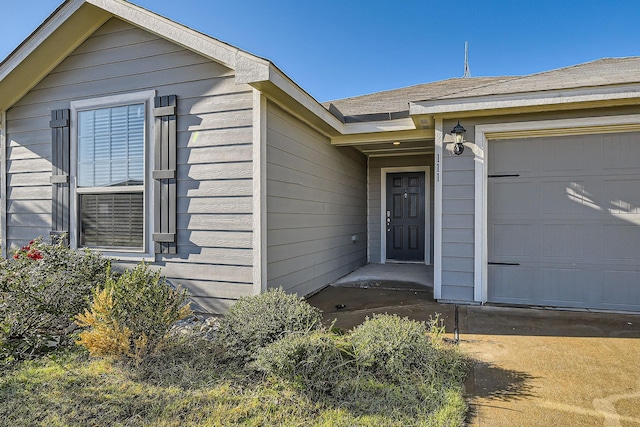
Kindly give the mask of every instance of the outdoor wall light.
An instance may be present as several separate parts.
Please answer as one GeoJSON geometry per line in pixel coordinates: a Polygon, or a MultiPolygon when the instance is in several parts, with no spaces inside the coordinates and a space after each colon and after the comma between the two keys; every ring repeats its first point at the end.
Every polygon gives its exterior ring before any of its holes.
{"type": "Polygon", "coordinates": [[[455,144],[454,145],[453,152],[457,155],[461,155],[464,150],[464,146],[463,144],[464,140],[464,136],[466,129],[462,126],[461,126],[459,120],[457,124],[451,131],[451,133],[454,137],[455,144]]]}

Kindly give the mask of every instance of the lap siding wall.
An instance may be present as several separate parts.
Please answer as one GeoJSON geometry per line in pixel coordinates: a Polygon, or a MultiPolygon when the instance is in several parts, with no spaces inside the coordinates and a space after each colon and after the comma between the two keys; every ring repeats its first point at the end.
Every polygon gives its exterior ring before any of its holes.
{"type": "Polygon", "coordinates": [[[366,263],[366,160],[363,155],[351,148],[332,147],[327,138],[273,104],[268,103],[267,123],[267,278],[269,287],[281,287],[290,292],[306,295],[317,290],[366,263]],[[352,242],[352,235],[357,235],[357,242],[352,242]]]}
{"type": "Polygon", "coordinates": [[[253,293],[252,224],[253,201],[252,190],[252,89],[246,85],[236,85],[233,70],[117,19],[112,19],[105,24],[7,112],[7,245],[21,245],[38,235],[47,236],[51,227],[51,134],[49,123],[51,109],[68,108],[71,101],[155,89],[158,95],[178,95],[178,201],[177,205],[178,255],[157,256],[155,263],[172,282],[187,287],[203,310],[214,313],[223,312],[236,297],[253,293]]]}

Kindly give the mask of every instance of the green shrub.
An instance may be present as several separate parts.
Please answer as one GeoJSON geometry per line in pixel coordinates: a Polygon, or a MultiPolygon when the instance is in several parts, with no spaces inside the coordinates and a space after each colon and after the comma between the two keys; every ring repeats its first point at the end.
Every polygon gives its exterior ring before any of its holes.
{"type": "Polygon", "coordinates": [[[270,375],[269,380],[275,383],[280,380],[302,393],[312,401],[342,408],[357,416],[376,414],[398,420],[398,425],[461,425],[465,410],[465,404],[462,398],[462,381],[466,372],[463,358],[455,347],[443,340],[444,329],[438,316],[427,323],[415,321],[393,315],[376,315],[346,334],[341,335],[322,329],[307,332],[291,333],[259,350],[255,361],[250,366],[270,375]],[[439,424],[443,418],[446,424],[439,424]]]}
{"type": "Polygon", "coordinates": [[[433,370],[433,365],[437,357],[437,353],[431,341],[429,334],[429,329],[425,323],[412,320],[394,315],[375,315],[351,331],[350,338],[353,345],[356,364],[366,370],[394,379],[401,379],[415,369],[419,371],[428,371],[433,370]]]}
{"type": "Polygon", "coordinates": [[[255,359],[257,351],[261,348],[293,332],[306,332],[320,328],[322,319],[320,310],[310,305],[301,298],[295,295],[288,295],[281,289],[273,289],[258,295],[240,298],[230,309],[228,313],[220,322],[219,338],[226,349],[229,358],[241,362],[248,362],[255,359]]]}
{"type": "Polygon", "coordinates": [[[103,356],[123,357],[141,360],[157,351],[161,346],[170,328],[175,322],[192,314],[187,302],[188,298],[186,291],[168,286],[164,277],[153,271],[143,261],[132,270],[127,270],[115,280],[108,274],[104,286],[96,288],[90,309],[77,316],[79,326],[89,328],[79,334],[79,344],[87,348],[92,355],[103,356]]]}
{"type": "Polygon", "coordinates": [[[304,391],[314,393],[326,393],[331,391],[337,382],[341,381],[353,360],[349,351],[350,347],[340,336],[320,330],[307,333],[292,333],[274,342],[259,350],[256,360],[252,365],[259,370],[279,377],[293,383],[304,391]]]}
{"type": "Polygon", "coordinates": [[[87,307],[93,290],[97,285],[105,280],[108,261],[101,255],[84,250],[73,250],[67,247],[62,237],[55,244],[44,243],[41,237],[20,248],[13,249],[11,258],[0,261],[0,357],[22,358],[51,347],[70,344],[74,341],[68,337],[73,328],[73,317],[87,307]]]}

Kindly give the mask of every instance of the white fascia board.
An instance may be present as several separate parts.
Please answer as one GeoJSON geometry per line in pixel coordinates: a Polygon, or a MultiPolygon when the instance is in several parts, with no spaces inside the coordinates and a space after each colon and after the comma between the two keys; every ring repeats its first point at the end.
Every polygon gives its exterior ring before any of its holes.
{"type": "Polygon", "coordinates": [[[242,61],[238,63],[239,67],[236,71],[237,77],[236,83],[246,83],[258,88],[266,82],[268,82],[277,88],[298,104],[316,116],[338,133],[344,133],[344,124],[326,109],[321,104],[294,82],[271,62],[257,58],[242,57],[242,61]],[[252,67],[248,70],[240,69],[240,66],[245,67],[252,67]],[[267,70],[266,65],[268,65],[268,76],[265,75],[267,70]],[[253,80],[249,76],[254,76],[253,80]]]}
{"type": "Polygon", "coordinates": [[[4,79],[49,37],[72,15],[85,3],[85,0],[70,0],[65,3],[48,18],[12,53],[10,54],[0,66],[0,82],[4,79]]]}
{"type": "Polygon", "coordinates": [[[374,121],[354,123],[348,123],[343,125],[343,134],[346,135],[369,133],[392,132],[410,130],[417,130],[412,117],[399,119],[378,121],[374,121]]]}
{"type": "Polygon", "coordinates": [[[135,5],[123,0],[87,0],[85,1],[108,12],[121,19],[204,56],[232,69],[236,69],[236,57],[239,49],[175,22],[135,5]]]}
{"type": "Polygon", "coordinates": [[[372,133],[349,134],[336,136],[331,138],[332,145],[337,146],[352,146],[365,144],[388,143],[391,141],[406,141],[429,140],[434,139],[435,133],[434,129],[412,129],[408,130],[404,130],[391,132],[383,132],[379,131],[372,133]]]}
{"type": "Polygon", "coordinates": [[[251,83],[268,81],[270,79],[271,65],[269,61],[256,57],[245,52],[239,51],[236,56],[235,80],[236,84],[251,84],[251,83]]]}
{"type": "Polygon", "coordinates": [[[326,109],[316,100],[271,63],[270,72],[270,81],[272,82],[304,107],[313,113],[333,128],[342,133],[344,133],[344,124],[326,109]]]}
{"type": "Polygon", "coordinates": [[[241,52],[237,54],[236,69],[236,84],[248,84],[260,89],[266,81],[276,87],[290,98],[324,122],[341,136],[349,135],[368,134],[417,130],[414,121],[410,118],[345,124],[331,113],[272,63],[263,59],[241,52]]]}
{"type": "Polygon", "coordinates": [[[499,95],[491,95],[475,97],[437,100],[410,102],[410,115],[427,115],[453,113],[470,112],[485,110],[503,109],[577,103],[613,101],[634,98],[640,98],[640,84],[605,86],[601,87],[544,91],[499,95]]]}

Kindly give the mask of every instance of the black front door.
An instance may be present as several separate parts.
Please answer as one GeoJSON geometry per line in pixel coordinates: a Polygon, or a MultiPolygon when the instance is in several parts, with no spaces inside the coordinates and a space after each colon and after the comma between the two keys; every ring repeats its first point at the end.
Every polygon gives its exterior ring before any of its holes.
{"type": "Polygon", "coordinates": [[[417,261],[424,261],[425,247],[425,214],[424,210],[425,202],[425,172],[408,172],[406,173],[395,173],[387,174],[387,202],[385,215],[386,221],[386,258],[392,260],[417,261]]]}

